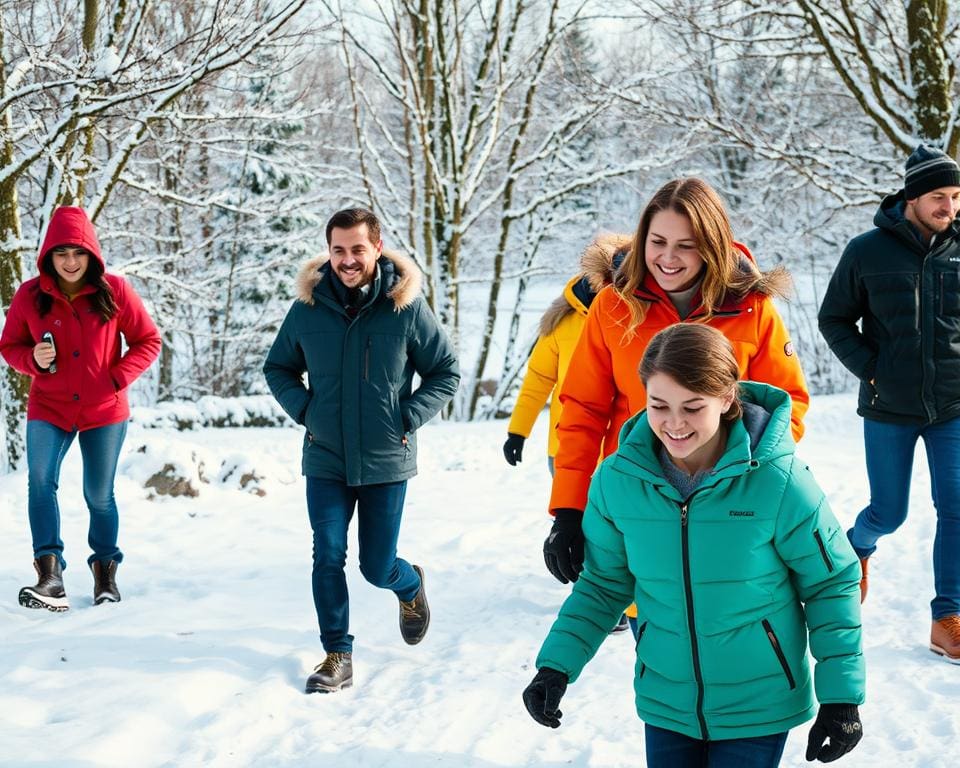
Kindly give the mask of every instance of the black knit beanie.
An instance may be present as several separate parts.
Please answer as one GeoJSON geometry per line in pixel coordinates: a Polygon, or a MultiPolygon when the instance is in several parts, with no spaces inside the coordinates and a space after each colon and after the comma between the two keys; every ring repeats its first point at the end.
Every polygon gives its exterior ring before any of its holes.
{"type": "Polygon", "coordinates": [[[949,186],[960,186],[960,168],[954,159],[935,147],[920,144],[907,160],[904,187],[904,199],[911,200],[938,188],[949,186]]]}

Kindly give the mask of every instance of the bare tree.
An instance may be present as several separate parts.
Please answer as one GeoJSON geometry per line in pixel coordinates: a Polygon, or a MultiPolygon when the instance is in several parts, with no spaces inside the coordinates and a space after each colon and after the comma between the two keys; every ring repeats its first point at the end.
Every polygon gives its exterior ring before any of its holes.
{"type": "MultiPolygon", "coordinates": [[[[23,276],[22,259],[34,241],[24,242],[22,207],[24,196],[31,202],[33,231],[41,233],[54,206],[67,202],[84,205],[96,221],[113,194],[133,154],[147,139],[151,126],[175,112],[180,99],[192,89],[240,63],[280,33],[281,28],[302,9],[307,0],[228,0],[214,4],[195,2],[153,4],[147,0],[113,0],[102,9],[99,0],[85,0],[80,9],[53,3],[42,6],[23,0],[11,0],[0,8],[0,141],[4,162],[0,172],[0,306],[7,308],[23,276]]],[[[7,368],[0,388],[3,416],[5,463],[16,465],[23,456],[22,425],[26,388],[23,378],[7,368]]]]}
{"type": "MultiPolygon", "coordinates": [[[[327,6],[340,25],[340,39],[352,100],[357,152],[351,156],[366,203],[382,214],[392,239],[421,261],[428,278],[430,300],[461,353],[465,376],[453,410],[458,418],[473,418],[479,410],[480,384],[490,353],[503,280],[538,269],[534,258],[558,221],[557,208],[603,182],[647,166],[645,158],[611,164],[596,155],[586,156],[579,141],[616,99],[612,90],[596,82],[566,89],[560,102],[546,85],[566,34],[585,21],[579,6],[567,10],[556,0],[491,0],[484,2],[409,0],[379,0],[376,24],[338,7],[327,6]],[[463,323],[464,286],[483,286],[478,327],[467,331],[463,323]]],[[[559,217],[587,219],[590,212],[569,207],[559,217]]]]}

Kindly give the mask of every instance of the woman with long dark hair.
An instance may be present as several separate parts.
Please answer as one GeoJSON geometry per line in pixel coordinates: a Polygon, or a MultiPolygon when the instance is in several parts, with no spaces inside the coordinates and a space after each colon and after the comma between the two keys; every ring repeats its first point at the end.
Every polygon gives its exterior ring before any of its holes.
{"type": "Polygon", "coordinates": [[[107,273],[96,233],[83,208],[61,207],[54,212],[37,259],[38,276],[24,282],[13,297],[0,338],[0,353],[13,368],[32,378],[27,406],[28,509],[38,583],[20,590],[19,601],[24,607],[65,611],[70,606],[63,586],[62,571],[65,566],[57,493],[61,463],[74,438],[78,435],[83,461],[83,491],[90,517],[88,541],[92,553],[87,561],[94,576],[94,604],[121,600],[114,575],[123,555],[117,545],[119,517],[114,495],[114,479],[129,414],[127,388],[157,358],[161,345],[160,334],[131,285],[120,276],[107,273]],[[122,349],[121,334],[128,348],[122,349]]]}

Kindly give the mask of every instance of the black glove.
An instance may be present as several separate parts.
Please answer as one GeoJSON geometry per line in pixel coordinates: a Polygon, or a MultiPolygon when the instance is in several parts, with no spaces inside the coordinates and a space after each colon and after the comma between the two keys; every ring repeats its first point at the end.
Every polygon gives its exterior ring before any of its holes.
{"type": "Polygon", "coordinates": [[[526,438],[517,434],[508,432],[508,437],[503,446],[503,452],[507,463],[513,466],[522,461],[522,456],[523,446],[526,438]]]}
{"type": "Polygon", "coordinates": [[[830,703],[821,705],[816,719],[809,733],[806,754],[806,761],[818,760],[822,762],[832,762],[853,749],[862,737],[862,728],[857,705],[849,704],[830,703]],[[829,736],[830,744],[824,744],[829,736]]]}
{"type": "Polygon", "coordinates": [[[584,538],[581,525],[583,514],[581,510],[566,508],[554,509],[555,518],[550,532],[544,543],[543,549],[546,566],[552,575],[562,583],[575,582],[583,569],[584,553],[584,538]]]}
{"type": "Polygon", "coordinates": [[[540,668],[532,681],[523,692],[522,696],[525,707],[532,718],[542,725],[554,728],[559,727],[562,713],[558,708],[559,703],[566,689],[568,682],[568,678],[566,674],[548,667],[540,668]]]}

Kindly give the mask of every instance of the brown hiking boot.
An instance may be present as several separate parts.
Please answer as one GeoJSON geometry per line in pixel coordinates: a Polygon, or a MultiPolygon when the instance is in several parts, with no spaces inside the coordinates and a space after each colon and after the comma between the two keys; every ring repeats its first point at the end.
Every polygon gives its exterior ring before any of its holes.
{"type": "Polygon", "coordinates": [[[960,615],[952,615],[933,621],[931,631],[930,650],[946,659],[949,663],[960,664],[960,615]]]}
{"type": "Polygon", "coordinates": [[[62,569],[58,556],[54,554],[48,554],[35,559],[34,566],[38,576],[38,582],[35,586],[22,588],[19,593],[19,604],[25,607],[37,609],[43,608],[55,612],[63,612],[69,610],[69,603],[63,587],[62,574],[62,569]]]}
{"type": "Polygon", "coordinates": [[[314,672],[308,677],[305,688],[305,693],[323,692],[321,693],[335,692],[352,686],[352,652],[332,652],[327,654],[325,660],[315,668],[314,672]]]}
{"type": "Polygon", "coordinates": [[[399,600],[400,613],[399,618],[401,635],[406,643],[410,645],[418,644],[426,634],[430,621],[430,610],[425,593],[423,569],[413,564],[414,569],[420,577],[421,583],[419,590],[411,602],[399,600]]]}
{"type": "Polygon", "coordinates": [[[860,582],[861,604],[865,602],[868,590],[868,558],[860,558],[860,562],[862,575],[860,582]]]}
{"type": "Polygon", "coordinates": [[[113,560],[94,560],[89,564],[94,577],[94,604],[98,605],[104,602],[119,602],[121,598],[116,583],[115,578],[118,562],[113,560]]]}

